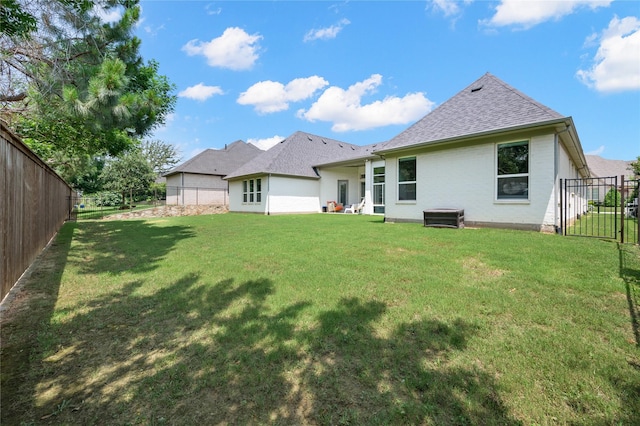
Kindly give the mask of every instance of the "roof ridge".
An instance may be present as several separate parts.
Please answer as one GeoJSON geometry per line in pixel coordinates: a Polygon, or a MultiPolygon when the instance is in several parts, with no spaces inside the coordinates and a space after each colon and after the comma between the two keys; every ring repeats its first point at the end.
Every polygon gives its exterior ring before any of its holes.
{"type": "Polygon", "coordinates": [[[210,150],[214,150],[212,148],[208,148],[204,150],[195,155],[189,159],[178,165],[169,171],[170,172],[174,170],[176,170],[181,169],[190,164],[196,161],[197,158],[201,156],[206,152],[210,150]]]}
{"type": "Polygon", "coordinates": [[[547,113],[551,112],[556,114],[563,115],[545,105],[541,103],[535,99],[527,95],[523,92],[510,85],[504,81],[497,77],[487,73],[491,77],[492,77],[495,82],[501,85],[506,89],[512,92],[512,93],[529,102],[542,111],[547,113]]]}
{"type": "MultiPolygon", "coordinates": [[[[283,153],[283,148],[280,148],[272,158],[271,156],[271,160],[267,165],[267,169],[271,169],[276,162],[275,160],[279,158],[283,153]]],[[[287,142],[289,138],[290,138],[298,132],[293,133],[295,134],[289,136],[285,138],[282,141],[278,142],[274,147],[264,152],[268,152],[272,149],[287,142]]]]}
{"type": "Polygon", "coordinates": [[[232,179],[257,173],[278,174],[315,178],[319,177],[314,165],[333,162],[350,157],[361,152],[361,146],[327,137],[297,130],[277,144],[257,157],[250,163],[230,174],[228,178],[232,179]]]}
{"type": "Polygon", "coordinates": [[[538,123],[547,123],[551,121],[570,118],[559,113],[495,76],[487,72],[428,113],[403,131],[387,141],[375,151],[404,148],[412,145],[430,143],[489,132],[494,132],[509,128],[532,125],[538,123]]]}

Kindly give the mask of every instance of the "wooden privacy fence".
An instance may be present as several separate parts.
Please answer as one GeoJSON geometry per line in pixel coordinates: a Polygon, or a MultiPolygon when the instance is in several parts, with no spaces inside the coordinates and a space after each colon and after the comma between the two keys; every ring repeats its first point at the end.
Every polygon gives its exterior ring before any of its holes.
{"type": "Polygon", "coordinates": [[[0,300],[2,300],[19,278],[56,233],[69,215],[69,198],[72,194],[72,188],[37,156],[15,135],[7,127],[0,119],[0,285],[0,300]]]}

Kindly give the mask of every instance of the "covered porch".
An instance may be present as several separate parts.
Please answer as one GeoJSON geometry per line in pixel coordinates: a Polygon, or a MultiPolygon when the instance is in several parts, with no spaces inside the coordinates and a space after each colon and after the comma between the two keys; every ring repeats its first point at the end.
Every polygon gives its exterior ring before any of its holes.
{"type": "Polygon", "coordinates": [[[325,164],[317,166],[318,173],[321,177],[320,182],[320,200],[322,212],[337,213],[384,214],[385,210],[385,162],[376,156],[375,158],[355,159],[338,163],[325,164]]]}

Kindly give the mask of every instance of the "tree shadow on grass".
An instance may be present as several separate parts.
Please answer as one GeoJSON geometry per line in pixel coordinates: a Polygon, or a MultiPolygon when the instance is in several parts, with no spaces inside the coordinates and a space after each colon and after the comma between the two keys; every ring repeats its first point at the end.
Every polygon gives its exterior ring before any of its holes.
{"type": "Polygon", "coordinates": [[[387,336],[379,336],[374,324],[387,310],[383,303],[344,298],[335,308],[318,314],[312,327],[301,327],[300,320],[310,303],[298,302],[273,311],[267,300],[277,290],[270,280],[262,279],[235,284],[231,279],[208,285],[198,274],[191,274],[149,296],[135,293],[142,281],[129,282],[123,289],[95,300],[85,311],[52,326],[51,332],[59,338],[56,349],[39,360],[44,365],[34,389],[36,403],[26,420],[57,424],[152,424],[165,422],[169,424],[459,424],[516,424],[500,401],[495,380],[478,366],[453,365],[449,356],[466,348],[467,341],[477,329],[461,319],[449,324],[434,319],[401,324],[387,336]]]}
{"type": "Polygon", "coordinates": [[[380,336],[373,325],[386,311],[385,304],[378,302],[361,302],[358,298],[342,299],[336,308],[320,315],[320,327],[306,335],[310,350],[302,380],[309,384],[307,392],[315,396],[308,407],[308,415],[322,424],[518,424],[508,414],[498,395],[496,381],[478,365],[456,365],[450,362],[450,356],[465,349],[469,338],[478,330],[475,326],[459,318],[450,324],[433,319],[402,323],[387,336],[380,336]]]}
{"type": "Polygon", "coordinates": [[[62,227],[52,245],[39,256],[30,275],[26,277],[23,289],[2,317],[2,361],[0,365],[2,376],[0,400],[2,404],[0,420],[2,424],[19,424],[33,415],[33,408],[40,403],[35,399],[40,392],[36,387],[40,376],[56,370],[55,364],[45,361],[49,356],[60,348],[59,344],[61,340],[52,324],[55,320],[54,315],[65,316],[65,311],[55,312],[62,276],[66,266],[70,263],[79,264],[86,272],[110,271],[116,273],[125,269],[140,272],[146,272],[156,267],[158,262],[179,240],[193,235],[187,227],[158,227],[146,222],[139,222],[81,223],[69,222],[62,227]],[[99,259],[87,258],[86,245],[102,244],[99,259]],[[122,261],[121,256],[138,251],[135,263],[122,261]],[[123,245],[120,238],[108,238],[124,232],[129,243],[123,245]],[[82,243],[72,245],[73,240],[82,243]]]}
{"type": "Polygon", "coordinates": [[[52,243],[35,259],[33,264],[18,283],[23,288],[13,289],[15,296],[2,314],[0,330],[0,424],[19,424],[19,421],[8,421],[12,415],[23,413],[32,404],[33,390],[24,386],[25,379],[32,367],[37,368],[39,343],[48,336],[38,334],[41,327],[47,324],[54,310],[59,290],[61,278],[76,227],[76,223],[66,223],[59,231],[52,243]]]}
{"type": "Polygon", "coordinates": [[[619,244],[618,248],[619,256],[619,274],[625,283],[627,299],[629,309],[631,324],[636,342],[636,345],[640,347],[640,314],[637,294],[640,290],[640,253],[636,247],[631,247],[619,244]]]}
{"type": "MultiPolygon", "coordinates": [[[[630,318],[632,328],[636,347],[640,347],[640,313],[638,299],[638,295],[640,292],[640,252],[637,247],[623,244],[618,244],[619,258],[619,274],[625,283],[625,287],[630,318]]],[[[634,407],[625,411],[634,414],[624,419],[618,419],[623,424],[640,424],[640,383],[637,379],[640,373],[640,363],[636,360],[628,360],[629,365],[635,370],[632,374],[615,379],[614,385],[620,389],[620,395],[623,404],[627,407],[634,407]]]]}
{"type": "MultiPolygon", "coordinates": [[[[272,300],[278,288],[272,280],[261,278],[237,283],[232,278],[210,283],[197,271],[185,271],[182,277],[150,294],[140,291],[151,277],[143,272],[150,272],[179,239],[191,235],[188,229],[170,229],[173,239],[151,228],[144,232],[134,229],[146,223],[119,222],[112,225],[92,224],[78,238],[81,246],[100,243],[99,258],[88,259],[83,271],[95,273],[133,271],[142,273],[87,302],[53,312],[41,328],[36,351],[32,352],[33,370],[25,378],[19,394],[27,397],[3,413],[3,423],[74,424],[517,424],[499,398],[496,379],[484,371],[481,364],[459,365],[456,354],[466,349],[470,338],[478,331],[475,325],[462,319],[449,322],[431,319],[401,323],[382,331],[377,324],[389,314],[385,303],[349,298],[322,312],[314,312],[312,302],[302,301],[274,307],[272,300]],[[116,257],[136,253],[138,261],[125,267],[116,257]],[[151,241],[141,245],[136,241],[144,235],[151,241]]],[[[69,256],[81,260],[83,253],[77,250],[69,256]]]]}
{"type": "Polygon", "coordinates": [[[280,373],[287,369],[281,365],[295,358],[296,347],[287,344],[293,335],[297,313],[305,307],[304,303],[294,304],[276,313],[268,314],[264,305],[267,296],[273,292],[273,284],[267,280],[248,281],[238,285],[228,279],[212,285],[203,282],[198,274],[187,274],[183,278],[151,295],[140,295],[135,291],[145,283],[141,280],[129,282],[120,290],[106,294],[83,306],[81,312],[68,310],[69,317],[53,321],[47,332],[57,337],[54,349],[42,354],[41,367],[33,387],[33,406],[23,412],[24,417],[8,417],[14,420],[55,424],[146,424],[168,421],[174,424],[187,424],[214,419],[258,419],[264,423],[286,397],[286,382],[280,373]],[[250,417],[238,414],[250,409],[250,417]]]}
{"type": "Polygon", "coordinates": [[[78,225],[78,229],[74,238],[79,244],[70,251],[71,258],[79,265],[83,273],[102,273],[107,272],[118,274],[123,272],[138,273],[144,273],[157,268],[159,262],[181,240],[195,236],[194,231],[185,226],[156,226],[153,222],[133,220],[126,221],[99,221],[83,222],[78,225]]]}

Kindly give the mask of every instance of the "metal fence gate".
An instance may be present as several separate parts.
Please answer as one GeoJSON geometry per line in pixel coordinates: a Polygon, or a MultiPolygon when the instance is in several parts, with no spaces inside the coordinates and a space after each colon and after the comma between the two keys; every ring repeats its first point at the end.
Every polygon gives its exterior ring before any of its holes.
{"type": "Polygon", "coordinates": [[[560,181],[560,228],[563,235],[571,236],[595,237],[615,240],[620,242],[637,244],[640,239],[640,228],[638,224],[638,192],[640,184],[640,180],[629,180],[622,176],[613,176],[581,179],[564,179],[560,181]]]}

